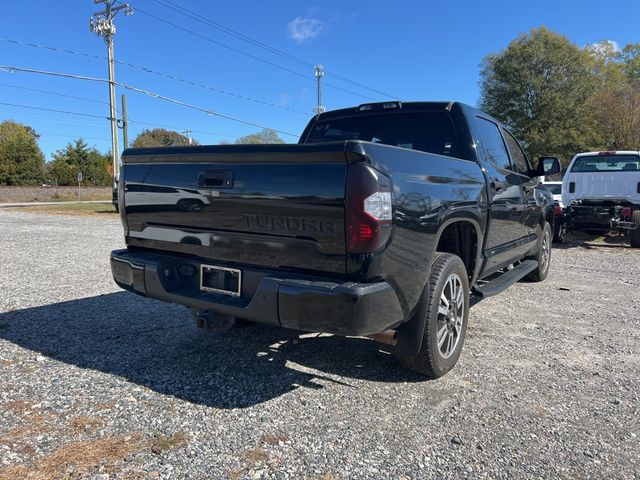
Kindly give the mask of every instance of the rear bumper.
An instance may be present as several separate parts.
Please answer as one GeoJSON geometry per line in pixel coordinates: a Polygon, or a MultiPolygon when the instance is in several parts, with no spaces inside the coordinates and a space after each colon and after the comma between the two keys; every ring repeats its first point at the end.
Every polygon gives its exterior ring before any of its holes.
{"type": "Polygon", "coordinates": [[[627,207],[631,213],[638,208],[619,205],[612,206],[608,205],[571,205],[567,210],[566,216],[569,228],[573,230],[598,229],[615,230],[632,230],[639,227],[636,223],[632,221],[630,215],[623,216],[623,207],[627,207]]]}
{"type": "Polygon", "coordinates": [[[242,269],[242,285],[240,297],[232,297],[212,292],[204,292],[199,289],[199,273],[202,262],[195,258],[140,251],[116,250],[111,253],[111,268],[115,282],[122,288],[144,296],[168,302],[181,304],[197,310],[207,310],[226,315],[248,319],[254,321],[298,330],[357,336],[371,335],[399,325],[404,319],[399,301],[391,286],[385,282],[365,283],[339,282],[334,279],[297,275],[279,271],[269,271],[233,266],[242,269]]]}

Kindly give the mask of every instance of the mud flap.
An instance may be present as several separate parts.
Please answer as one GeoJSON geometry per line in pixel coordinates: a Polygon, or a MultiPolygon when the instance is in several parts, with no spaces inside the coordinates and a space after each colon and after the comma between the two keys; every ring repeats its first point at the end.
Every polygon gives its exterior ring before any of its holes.
{"type": "Polygon", "coordinates": [[[386,350],[395,355],[407,357],[415,356],[420,350],[422,344],[426,322],[427,296],[429,293],[429,283],[427,283],[423,289],[421,296],[413,313],[408,321],[403,323],[398,329],[398,343],[394,346],[387,347],[386,350]]]}

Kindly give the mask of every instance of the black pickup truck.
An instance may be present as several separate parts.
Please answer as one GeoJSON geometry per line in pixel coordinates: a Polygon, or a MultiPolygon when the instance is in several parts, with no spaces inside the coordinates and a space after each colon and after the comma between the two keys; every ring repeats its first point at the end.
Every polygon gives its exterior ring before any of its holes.
{"type": "Polygon", "coordinates": [[[116,284],[137,294],[190,307],[200,328],[227,329],[239,318],[304,331],[371,337],[397,356],[404,366],[431,377],[439,377],[455,366],[463,345],[470,306],[485,297],[495,295],[524,277],[541,282],[549,272],[553,218],[553,197],[537,178],[559,171],[558,159],[546,157],[533,169],[515,138],[498,121],[471,107],[455,102],[384,102],[327,112],[313,117],[296,145],[232,145],[131,149],[123,151],[119,203],[127,248],[111,252],[111,267],[116,284]]]}

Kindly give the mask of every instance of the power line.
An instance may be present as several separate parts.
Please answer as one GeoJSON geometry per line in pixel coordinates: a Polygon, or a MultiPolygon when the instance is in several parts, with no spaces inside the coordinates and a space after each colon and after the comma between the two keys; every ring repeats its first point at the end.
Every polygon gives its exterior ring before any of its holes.
{"type": "MultiPolygon", "coordinates": [[[[182,78],[175,75],[166,73],[141,65],[120,60],[114,59],[115,63],[121,65],[140,70],[148,74],[153,74],[162,77],[214,92],[237,98],[242,100],[260,104],[271,107],[304,115],[308,117],[309,113],[307,112],[276,104],[245,95],[239,94],[182,78]]],[[[106,57],[83,52],[66,49],[10,39],[0,38],[1,41],[27,47],[47,50],[59,53],[63,53],[82,56],[93,59],[104,60],[106,57]]]]}
{"type": "Polygon", "coordinates": [[[171,1],[153,0],[158,4],[182,14],[211,27],[249,43],[254,45],[306,67],[313,68],[313,64],[278,49],[241,33],[205,17],[197,13],[171,1]]]}
{"type": "MultiPolygon", "coordinates": [[[[199,111],[211,116],[215,116],[264,129],[269,129],[282,134],[294,137],[298,137],[298,135],[288,132],[269,127],[233,116],[218,112],[153,92],[120,82],[115,81],[114,84],[126,89],[188,108],[199,111]]],[[[108,83],[110,80],[95,77],[57,72],[48,71],[5,65],[0,65],[0,69],[10,73],[17,71],[21,72],[38,74],[89,81],[108,83]]]]}
{"type": "MultiPolygon", "coordinates": [[[[104,124],[84,122],[85,121],[74,121],[70,119],[63,119],[57,116],[55,117],[46,117],[35,115],[24,114],[20,114],[19,117],[21,119],[25,118],[31,120],[35,120],[41,122],[58,124],[69,125],[77,125],[89,127],[104,129],[104,124]]],[[[11,118],[16,117],[12,113],[11,118]]]]}
{"type": "Polygon", "coordinates": [[[0,82],[0,86],[10,87],[13,88],[28,91],[47,94],[62,97],[80,100],[108,105],[108,102],[106,102],[94,99],[83,97],[44,90],[35,89],[21,86],[3,83],[0,82]]]}
{"type": "MultiPolygon", "coordinates": [[[[193,31],[140,9],[139,7],[136,7],[136,11],[175,28],[212,43],[232,51],[266,64],[303,78],[309,80],[313,79],[311,76],[298,72],[283,66],[236,48],[225,44],[209,37],[193,31]]],[[[361,94],[357,92],[343,88],[327,82],[325,82],[325,85],[351,94],[363,98],[371,100],[376,100],[376,99],[366,95],[361,94]]]]}
{"type": "MultiPolygon", "coordinates": [[[[169,0],[152,0],[165,7],[182,14],[211,27],[272,53],[309,68],[314,68],[315,65],[279,49],[236,31],[201,15],[169,0]]],[[[342,76],[340,76],[329,71],[326,75],[375,93],[387,97],[399,99],[399,97],[389,94],[342,76]]],[[[335,88],[341,88],[332,85],[335,88]]]]}
{"type": "Polygon", "coordinates": [[[237,53],[261,62],[306,79],[310,80],[312,77],[290,69],[281,65],[269,61],[218,41],[206,36],[193,31],[152,14],[136,7],[136,11],[175,28],[227,49],[237,53]]]}
{"type": "Polygon", "coordinates": [[[88,114],[79,112],[75,112],[63,110],[53,109],[42,107],[32,106],[17,104],[1,102],[0,101],[0,105],[22,108],[36,110],[52,112],[73,115],[95,118],[105,119],[109,119],[109,116],[88,114]]]}
{"type": "MultiPolygon", "coordinates": [[[[168,129],[177,131],[184,130],[184,127],[178,127],[169,125],[152,123],[136,121],[129,119],[130,124],[146,126],[168,129]]],[[[219,136],[230,135],[235,136],[239,136],[239,134],[235,133],[234,134],[222,132],[214,131],[197,130],[195,129],[189,128],[190,132],[206,135],[219,136]]],[[[141,130],[144,130],[140,127],[134,127],[141,130]]]]}
{"type": "MultiPolygon", "coordinates": [[[[52,112],[73,115],[104,119],[108,119],[107,116],[96,115],[64,110],[52,109],[44,107],[29,105],[17,104],[0,102],[1,105],[26,109],[52,112]]],[[[179,127],[129,120],[131,124],[164,128],[170,129],[178,131],[179,127]]],[[[216,136],[227,135],[232,135],[225,133],[212,131],[196,130],[190,129],[191,132],[200,134],[216,136]]],[[[87,126],[100,126],[100,125],[75,122],[75,124],[87,126]]],[[[143,130],[140,126],[136,128],[143,130]]],[[[49,121],[47,118],[42,121],[49,121]]],[[[106,140],[108,139],[100,138],[102,140],[106,140]]],[[[55,134],[47,134],[51,136],[55,134]]],[[[236,136],[239,134],[232,134],[236,136]]]]}

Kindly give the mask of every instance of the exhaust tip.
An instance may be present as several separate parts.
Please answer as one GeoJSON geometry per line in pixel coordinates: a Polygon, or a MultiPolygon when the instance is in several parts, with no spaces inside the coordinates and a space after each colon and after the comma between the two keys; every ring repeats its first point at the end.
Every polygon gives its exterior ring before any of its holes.
{"type": "Polygon", "coordinates": [[[399,335],[397,330],[387,330],[367,337],[379,343],[388,344],[386,345],[396,346],[399,340],[399,335]]]}

